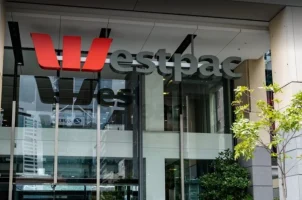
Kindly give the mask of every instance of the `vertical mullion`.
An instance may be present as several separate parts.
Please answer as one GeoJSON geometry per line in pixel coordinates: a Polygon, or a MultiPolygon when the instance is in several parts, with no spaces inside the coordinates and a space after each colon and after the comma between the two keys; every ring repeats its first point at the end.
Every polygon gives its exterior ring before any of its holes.
{"type": "Polygon", "coordinates": [[[181,177],[181,200],[184,200],[185,198],[184,181],[184,134],[183,127],[184,129],[183,124],[183,114],[180,114],[180,138],[179,136],[180,140],[180,161],[181,177]]]}
{"type": "MultiPolygon", "coordinates": [[[[178,90],[179,90],[178,94],[179,100],[180,109],[179,107],[180,114],[179,112],[179,142],[180,168],[180,180],[181,196],[181,200],[182,200],[186,199],[183,197],[185,196],[184,191],[185,191],[184,186],[184,125],[183,120],[184,106],[186,102],[182,102],[188,98],[183,99],[184,92],[183,91],[183,85],[182,81],[179,85],[178,90]]],[[[188,121],[188,117],[187,115],[187,119],[188,121]]],[[[186,110],[188,109],[187,107],[186,110]]]]}
{"type": "Polygon", "coordinates": [[[54,143],[55,141],[54,148],[54,185],[58,184],[57,183],[58,171],[58,148],[59,130],[59,99],[60,95],[59,94],[60,92],[59,87],[60,75],[60,71],[57,71],[57,78],[58,80],[56,81],[57,87],[55,102],[55,112],[56,116],[55,121],[55,136],[54,143]]]}
{"type": "Polygon", "coordinates": [[[13,173],[14,157],[15,139],[15,120],[16,114],[15,116],[16,110],[16,103],[15,99],[12,103],[12,114],[11,135],[10,152],[10,164],[9,187],[9,200],[12,200],[13,186],[13,173]]]}
{"type": "Polygon", "coordinates": [[[58,184],[57,183],[58,166],[58,142],[59,132],[58,128],[59,122],[59,104],[57,101],[55,105],[56,106],[55,113],[56,113],[55,128],[55,136],[54,153],[54,185],[58,184]]]}
{"type": "Polygon", "coordinates": [[[232,108],[229,109],[229,105],[230,105],[232,100],[231,91],[231,84],[229,80],[224,78],[223,79],[223,91],[224,109],[225,127],[224,133],[231,133],[231,130],[230,130],[232,123],[233,116],[232,113],[232,108]]]}
{"type": "MultiPolygon", "coordinates": [[[[194,49],[195,51],[194,46],[194,34],[192,34],[191,37],[191,54],[194,55],[194,49]]],[[[196,36],[196,35],[195,34],[195,36],[196,36]]]]}
{"type": "Polygon", "coordinates": [[[13,92],[12,111],[12,119],[11,130],[10,149],[10,162],[9,181],[9,200],[12,200],[13,196],[13,178],[14,172],[13,174],[14,166],[14,161],[15,143],[15,136],[16,118],[16,108],[17,92],[17,88],[18,70],[18,65],[19,64],[15,63],[14,68],[14,73],[13,88],[13,92]]]}
{"type": "Polygon", "coordinates": [[[97,121],[96,144],[96,148],[97,164],[96,168],[97,166],[96,174],[97,172],[96,181],[96,188],[97,198],[95,199],[100,199],[100,144],[101,132],[100,128],[101,114],[100,95],[99,92],[101,88],[101,75],[99,71],[98,73],[98,85],[97,102],[97,121]]]}
{"type": "Polygon", "coordinates": [[[144,200],[144,193],[145,195],[144,186],[144,170],[143,151],[143,134],[142,117],[142,113],[141,115],[142,109],[142,75],[140,74],[137,76],[135,76],[136,80],[135,83],[137,83],[138,92],[136,93],[138,96],[138,105],[136,110],[138,118],[137,120],[138,124],[138,148],[139,174],[139,199],[144,200]]]}
{"type": "Polygon", "coordinates": [[[188,95],[185,97],[186,101],[185,99],[186,103],[186,132],[188,132],[192,130],[193,129],[190,129],[189,119],[190,121],[189,115],[190,117],[189,112],[189,96],[188,95]]]}

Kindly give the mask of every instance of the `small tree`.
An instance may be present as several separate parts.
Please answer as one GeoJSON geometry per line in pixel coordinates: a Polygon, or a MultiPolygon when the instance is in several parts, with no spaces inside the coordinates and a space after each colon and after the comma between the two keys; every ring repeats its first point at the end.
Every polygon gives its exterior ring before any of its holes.
{"type": "Polygon", "coordinates": [[[245,200],[251,199],[249,195],[247,190],[250,183],[249,178],[249,174],[246,168],[241,167],[238,163],[234,158],[233,152],[226,150],[225,152],[221,152],[218,157],[214,160],[211,166],[214,171],[210,173],[203,175],[200,179],[201,186],[202,188],[201,199],[206,200],[245,200]]]}
{"type": "MultiPolygon", "coordinates": [[[[280,172],[281,178],[283,196],[284,200],[287,200],[287,189],[286,178],[289,172],[297,165],[300,160],[300,156],[293,158],[287,154],[288,145],[294,140],[302,135],[299,131],[302,129],[302,92],[295,94],[291,100],[290,104],[285,108],[280,110],[276,109],[266,101],[260,100],[257,101],[258,116],[258,120],[252,121],[245,117],[245,113],[250,113],[249,104],[245,104],[242,99],[245,95],[251,98],[250,95],[253,91],[248,88],[243,86],[240,86],[235,89],[235,100],[232,105],[236,106],[235,111],[236,119],[232,127],[235,138],[237,138],[239,142],[235,147],[235,158],[243,157],[247,160],[253,158],[253,154],[256,147],[260,146],[264,148],[269,152],[271,156],[277,158],[278,167],[280,172]],[[260,131],[271,135],[271,141],[263,141],[260,135],[260,131]],[[286,159],[295,159],[295,163],[291,166],[286,165],[286,159]],[[273,150],[277,148],[277,151],[273,150]]],[[[260,88],[269,91],[273,91],[275,95],[282,92],[280,87],[276,84],[271,85],[260,88]]],[[[274,97],[273,102],[276,108],[282,102],[278,99],[274,97]]]]}

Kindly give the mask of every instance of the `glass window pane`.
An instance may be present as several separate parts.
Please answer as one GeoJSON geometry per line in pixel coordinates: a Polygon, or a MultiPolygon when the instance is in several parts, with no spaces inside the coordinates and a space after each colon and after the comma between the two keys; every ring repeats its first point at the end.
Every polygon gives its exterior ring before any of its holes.
{"type": "Polygon", "coordinates": [[[58,170],[58,182],[86,183],[96,183],[96,123],[97,103],[95,97],[94,99],[97,82],[96,80],[87,78],[71,78],[62,76],[58,81],[56,85],[59,96],[59,125],[58,170]]]}
{"type": "Polygon", "coordinates": [[[182,91],[181,98],[183,106],[184,122],[184,132],[209,133],[224,133],[225,124],[224,115],[224,88],[222,79],[220,80],[194,80],[183,80],[182,84],[182,91]]]}
{"type": "Polygon", "coordinates": [[[10,139],[11,131],[12,109],[13,93],[12,94],[13,88],[13,70],[7,70],[14,67],[14,63],[8,60],[13,56],[12,50],[6,49],[4,51],[4,62],[2,82],[1,110],[0,119],[0,175],[1,173],[0,180],[0,195],[3,199],[7,199],[8,197],[9,174],[10,160],[10,143],[11,143],[10,139]]]}
{"type": "Polygon", "coordinates": [[[53,178],[54,162],[53,158],[54,154],[54,139],[55,125],[54,121],[55,115],[53,111],[54,105],[54,96],[53,87],[54,77],[42,77],[26,75],[20,75],[20,84],[18,104],[18,113],[16,135],[15,162],[16,174],[16,182],[31,179],[44,179],[45,182],[52,182],[53,178]]]}
{"type": "Polygon", "coordinates": [[[95,196],[96,186],[94,185],[58,185],[54,188],[53,185],[44,184],[40,185],[34,184],[17,184],[16,187],[14,195],[20,199],[71,199],[75,200],[90,199],[95,199],[96,195],[95,196]]]}
{"type": "Polygon", "coordinates": [[[180,173],[181,175],[180,163],[179,159],[165,159],[165,189],[166,191],[165,196],[166,200],[181,200],[181,180],[180,173]]]}
{"type": "Polygon", "coordinates": [[[218,153],[226,149],[232,149],[232,136],[230,133],[227,117],[231,117],[226,115],[231,108],[229,99],[225,96],[225,92],[229,93],[230,91],[226,84],[227,81],[223,79],[210,79],[206,80],[194,79],[193,76],[182,81],[182,95],[184,122],[184,151],[185,165],[184,169],[185,177],[185,199],[199,199],[198,195],[202,190],[199,185],[199,178],[205,173],[209,172],[210,168],[210,161],[214,159],[218,156],[218,153]]]}
{"type": "Polygon", "coordinates": [[[186,159],[184,163],[185,183],[185,199],[188,200],[199,200],[200,198],[200,193],[202,192],[202,188],[200,186],[200,177],[207,173],[212,172],[213,172],[213,170],[211,166],[212,160],[204,160],[186,159]]]}
{"type": "Polygon", "coordinates": [[[138,179],[137,128],[136,112],[138,112],[135,104],[137,83],[137,76],[130,74],[121,74],[111,71],[110,67],[102,69],[100,85],[98,92],[100,98],[101,112],[101,148],[100,155],[101,187],[101,197],[111,199],[109,198],[124,199],[138,199],[138,179]]]}

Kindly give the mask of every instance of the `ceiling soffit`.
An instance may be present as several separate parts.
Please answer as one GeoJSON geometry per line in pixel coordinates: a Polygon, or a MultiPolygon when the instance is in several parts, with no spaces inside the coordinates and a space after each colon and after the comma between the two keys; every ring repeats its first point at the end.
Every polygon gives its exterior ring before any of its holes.
{"type": "Polygon", "coordinates": [[[150,13],[169,14],[189,16],[222,18],[246,20],[264,21],[268,22],[284,7],[283,5],[262,3],[256,2],[252,2],[228,0],[164,0],[166,1],[158,0],[101,0],[103,1],[95,0],[87,0],[85,1],[79,0],[12,0],[6,0],[11,7],[17,4],[21,6],[27,6],[31,4],[35,6],[41,5],[70,7],[81,8],[108,9],[118,11],[126,11],[150,13]]]}

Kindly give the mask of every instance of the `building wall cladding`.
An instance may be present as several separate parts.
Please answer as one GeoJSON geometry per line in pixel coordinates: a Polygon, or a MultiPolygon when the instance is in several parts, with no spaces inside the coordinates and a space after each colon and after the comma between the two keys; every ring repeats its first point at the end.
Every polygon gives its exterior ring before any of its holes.
{"type": "MultiPolygon", "coordinates": [[[[277,109],[284,109],[290,103],[292,95],[293,95],[302,89],[302,69],[300,63],[302,62],[301,57],[302,42],[300,38],[302,31],[301,21],[302,17],[301,13],[302,9],[299,7],[287,7],[274,18],[270,23],[271,48],[272,56],[272,66],[274,82],[278,83],[282,87],[283,93],[276,96],[278,98],[282,100],[277,109]]],[[[293,200],[297,200],[302,198],[301,193],[301,183],[302,178],[301,173],[301,160],[295,165],[290,159],[287,163],[287,168],[295,167],[288,174],[287,180],[288,190],[288,199],[293,200]]],[[[288,154],[292,157],[298,157],[301,153],[301,138],[297,138],[288,146],[288,154]]],[[[280,195],[282,198],[282,193],[280,195]]]]}

